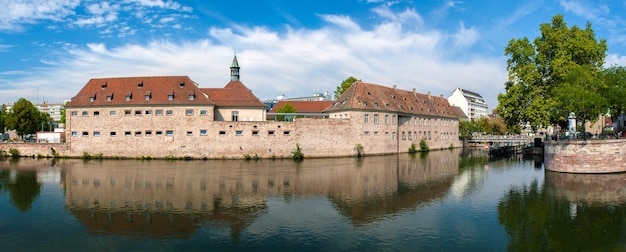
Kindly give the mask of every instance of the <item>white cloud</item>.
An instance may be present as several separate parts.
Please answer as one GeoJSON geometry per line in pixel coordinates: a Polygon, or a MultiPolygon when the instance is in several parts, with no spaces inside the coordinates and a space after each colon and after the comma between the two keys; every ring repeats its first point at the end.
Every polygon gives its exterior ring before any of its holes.
{"type": "Polygon", "coordinates": [[[0,31],[5,30],[21,30],[23,29],[22,25],[35,23],[41,20],[45,20],[60,21],[65,17],[74,13],[74,8],[78,6],[80,2],[79,0],[48,0],[44,1],[34,0],[0,0],[0,22],[0,31]]]}

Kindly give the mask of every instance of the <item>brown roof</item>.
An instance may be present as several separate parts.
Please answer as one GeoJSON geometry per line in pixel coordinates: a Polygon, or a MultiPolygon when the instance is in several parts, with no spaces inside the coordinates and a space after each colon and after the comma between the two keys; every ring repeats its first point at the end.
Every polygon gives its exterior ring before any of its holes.
{"type": "Polygon", "coordinates": [[[162,76],[160,77],[133,77],[111,78],[91,79],[76,96],[72,98],[71,102],[66,106],[71,107],[96,106],[125,105],[157,105],[172,104],[214,105],[198,88],[196,83],[186,76],[162,76]],[[173,99],[169,100],[169,95],[173,95],[173,99]],[[126,100],[126,96],[130,96],[130,100],[126,100]],[[189,95],[194,95],[193,100],[189,95]],[[149,96],[149,100],[146,100],[146,96],[149,96]],[[110,100],[106,99],[110,96],[110,100]]]}
{"type": "Polygon", "coordinates": [[[452,110],[457,114],[459,119],[468,119],[467,115],[463,112],[462,108],[461,108],[457,106],[452,106],[452,110]]]}
{"type": "Polygon", "coordinates": [[[278,108],[283,106],[286,104],[290,104],[296,109],[298,113],[321,113],[333,103],[332,101],[280,101],[269,111],[274,114],[278,108]]]}
{"type": "Polygon", "coordinates": [[[448,100],[440,96],[434,96],[418,93],[414,91],[399,90],[395,86],[391,88],[375,84],[356,82],[347,89],[325,112],[330,112],[348,110],[366,110],[385,111],[399,113],[454,118],[460,118],[453,106],[449,105],[448,100]]]}
{"type": "Polygon", "coordinates": [[[208,95],[209,99],[214,102],[218,106],[233,106],[240,107],[238,106],[251,107],[266,107],[266,105],[259,100],[241,81],[231,81],[223,88],[200,88],[201,91],[208,95]]]}

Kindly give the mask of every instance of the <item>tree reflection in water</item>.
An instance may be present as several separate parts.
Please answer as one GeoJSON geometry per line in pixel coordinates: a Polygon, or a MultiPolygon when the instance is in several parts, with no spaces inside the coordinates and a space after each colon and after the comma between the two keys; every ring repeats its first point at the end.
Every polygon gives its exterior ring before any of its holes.
{"type": "Polygon", "coordinates": [[[39,196],[42,185],[37,179],[36,171],[22,170],[17,170],[13,173],[9,170],[0,170],[0,193],[8,193],[10,201],[19,211],[23,213],[31,209],[33,201],[39,196]]]}
{"type": "MultiPolygon", "coordinates": [[[[617,205],[593,205],[585,201],[573,202],[546,192],[545,188],[540,188],[539,184],[535,179],[530,185],[519,188],[512,188],[503,196],[498,205],[499,223],[504,226],[511,238],[508,247],[509,251],[572,251],[595,250],[615,250],[622,251],[626,250],[625,229],[626,204],[622,202],[617,205]]],[[[547,179],[545,183],[551,183],[547,179]]]]}

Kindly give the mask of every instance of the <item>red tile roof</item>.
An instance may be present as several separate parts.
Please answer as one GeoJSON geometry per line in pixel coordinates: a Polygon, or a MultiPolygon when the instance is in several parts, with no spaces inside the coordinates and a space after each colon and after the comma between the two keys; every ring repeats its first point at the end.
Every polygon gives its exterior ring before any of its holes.
{"type": "Polygon", "coordinates": [[[332,101],[279,101],[270,111],[270,113],[276,113],[276,110],[286,104],[290,104],[296,109],[298,113],[321,113],[333,103],[332,101]]]}
{"type": "Polygon", "coordinates": [[[200,88],[201,91],[208,95],[209,99],[214,102],[216,106],[229,107],[266,107],[266,105],[259,100],[241,81],[231,81],[223,88],[200,88]]]}
{"type": "Polygon", "coordinates": [[[395,86],[391,88],[375,84],[356,82],[347,89],[326,111],[327,112],[350,110],[360,110],[385,111],[397,113],[422,115],[453,118],[460,118],[456,110],[448,103],[447,99],[440,96],[434,96],[418,93],[414,91],[399,90],[395,86]]]}
{"type": "Polygon", "coordinates": [[[200,90],[195,82],[186,76],[162,76],[160,77],[132,77],[110,78],[91,79],[79,92],[71,101],[67,106],[72,107],[97,106],[124,105],[171,105],[178,104],[201,105],[215,105],[200,90]],[[173,95],[173,99],[169,100],[169,95],[173,95]],[[132,99],[126,100],[127,95],[132,99]],[[193,100],[189,97],[194,94],[193,100]],[[146,100],[146,96],[149,96],[149,100],[146,100]],[[110,96],[110,100],[106,99],[110,96]]]}

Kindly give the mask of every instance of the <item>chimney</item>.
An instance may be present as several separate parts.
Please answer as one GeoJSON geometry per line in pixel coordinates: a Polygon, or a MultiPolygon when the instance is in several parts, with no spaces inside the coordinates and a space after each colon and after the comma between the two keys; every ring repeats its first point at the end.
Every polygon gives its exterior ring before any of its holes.
{"type": "Polygon", "coordinates": [[[394,84],[393,86],[394,92],[397,88],[397,85],[394,84]]]}
{"type": "Polygon", "coordinates": [[[426,94],[428,94],[428,99],[431,99],[431,92],[430,91],[426,94]]]}
{"type": "Polygon", "coordinates": [[[416,95],[416,88],[414,88],[412,89],[413,95],[416,95]]]}

